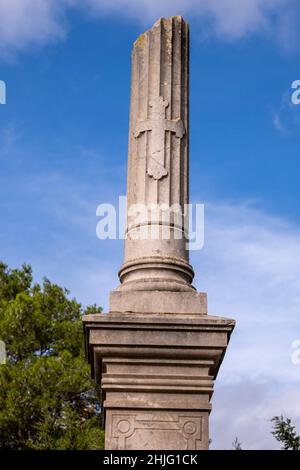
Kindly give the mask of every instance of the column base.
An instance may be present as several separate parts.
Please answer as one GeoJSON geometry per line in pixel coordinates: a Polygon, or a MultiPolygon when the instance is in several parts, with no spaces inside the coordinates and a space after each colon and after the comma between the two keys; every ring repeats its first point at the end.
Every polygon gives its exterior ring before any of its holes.
{"type": "Polygon", "coordinates": [[[208,449],[208,419],[211,407],[210,401],[213,391],[213,383],[223,358],[235,322],[231,319],[195,314],[149,314],[110,313],[84,316],[85,340],[87,357],[92,367],[92,374],[101,386],[106,434],[105,448],[111,450],[135,449],[162,450],[193,450],[208,449]]]}

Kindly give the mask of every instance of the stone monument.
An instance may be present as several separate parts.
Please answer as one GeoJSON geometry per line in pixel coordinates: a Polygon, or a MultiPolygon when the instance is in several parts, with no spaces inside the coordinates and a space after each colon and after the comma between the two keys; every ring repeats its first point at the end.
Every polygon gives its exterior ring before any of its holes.
{"type": "Polygon", "coordinates": [[[83,319],[84,324],[86,352],[95,380],[100,383],[106,435],[105,448],[110,450],[137,449],[157,450],[208,449],[209,436],[208,422],[214,383],[234,326],[234,320],[207,315],[206,294],[197,292],[192,285],[194,273],[189,261],[187,243],[186,216],[180,217],[189,199],[189,25],[179,16],[158,20],[151,29],[139,37],[133,46],[127,190],[127,222],[125,242],[125,260],[119,272],[120,286],[110,294],[109,314],[86,315],[83,319]],[[159,206],[163,206],[164,210],[155,210],[159,206]]]}

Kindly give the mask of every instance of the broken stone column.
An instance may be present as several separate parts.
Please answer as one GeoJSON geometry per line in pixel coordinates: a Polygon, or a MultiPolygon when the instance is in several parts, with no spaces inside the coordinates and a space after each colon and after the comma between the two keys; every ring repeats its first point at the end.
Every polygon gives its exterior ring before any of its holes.
{"type": "Polygon", "coordinates": [[[208,448],[208,419],[211,408],[210,400],[213,392],[213,383],[224,355],[234,324],[234,320],[207,315],[206,294],[197,292],[192,285],[194,273],[189,263],[187,214],[185,205],[189,202],[189,26],[180,16],[159,20],[151,29],[139,37],[133,46],[127,191],[127,223],[125,245],[125,260],[119,272],[120,286],[110,294],[109,314],[84,316],[86,355],[92,367],[92,374],[101,385],[106,435],[105,449],[184,449],[191,450],[208,448]]]}
{"type": "MultiPolygon", "coordinates": [[[[134,45],[132,57],[132,70],[127,195],[128,208],[143,204],[150,209],[157,204],[169,207],[177,207],[184,213],[184,204],[188,204],[188,160],[189,138],[188,106],[189,102],[189,34],[188,25],[179,17],[174,17],[167,20],[161,19],[148,31],[140,36],[134,45]]],[[[176,214],[172,213],[171,217],[167,218],[162,210],[156,216],[142,212],[137,214],[132,209],[127,218],[127,237],[125,243],[125,261],[119,273],[122,284],[120,291],[154,290],[165,291],[192,291],[191,284],[194,273],[189,263],[184,224],[184,220],[176,220],[176,214]]]]}

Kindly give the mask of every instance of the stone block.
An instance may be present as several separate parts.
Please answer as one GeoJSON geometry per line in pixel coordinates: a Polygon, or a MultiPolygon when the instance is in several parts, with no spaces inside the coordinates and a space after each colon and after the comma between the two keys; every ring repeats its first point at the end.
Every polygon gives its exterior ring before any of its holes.
{"type": "Polygon", "coordinates": [[[195,291],[186,292],[166,291],[116,291],[118,290],[110,292],[110,312],[131,313],[159,313],[166,314],[170,313],[183,314],[192,314],[207,315],[207,297],[206,293],[199,293],[195,291]]]}

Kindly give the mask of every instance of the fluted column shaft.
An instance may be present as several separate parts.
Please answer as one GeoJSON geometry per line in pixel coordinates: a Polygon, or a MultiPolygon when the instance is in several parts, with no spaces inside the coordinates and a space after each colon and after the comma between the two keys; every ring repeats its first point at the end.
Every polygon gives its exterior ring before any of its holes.
{"type": "Polygon", "coordinates": [[[127,228],[125,244],[125,261],[119,273],[121,284],[120,290],[192,290],[193,269],[189,264],[188,251],[186,247],[187,237],[187,220],[184,216],[184,209],[189,200],[188,180],[189,148],[189,31],[188,26],[181,17],[172,17],[168,19],[161,19],[135,42],[132,54],[132,70],[127,188],[127,228]]]}

